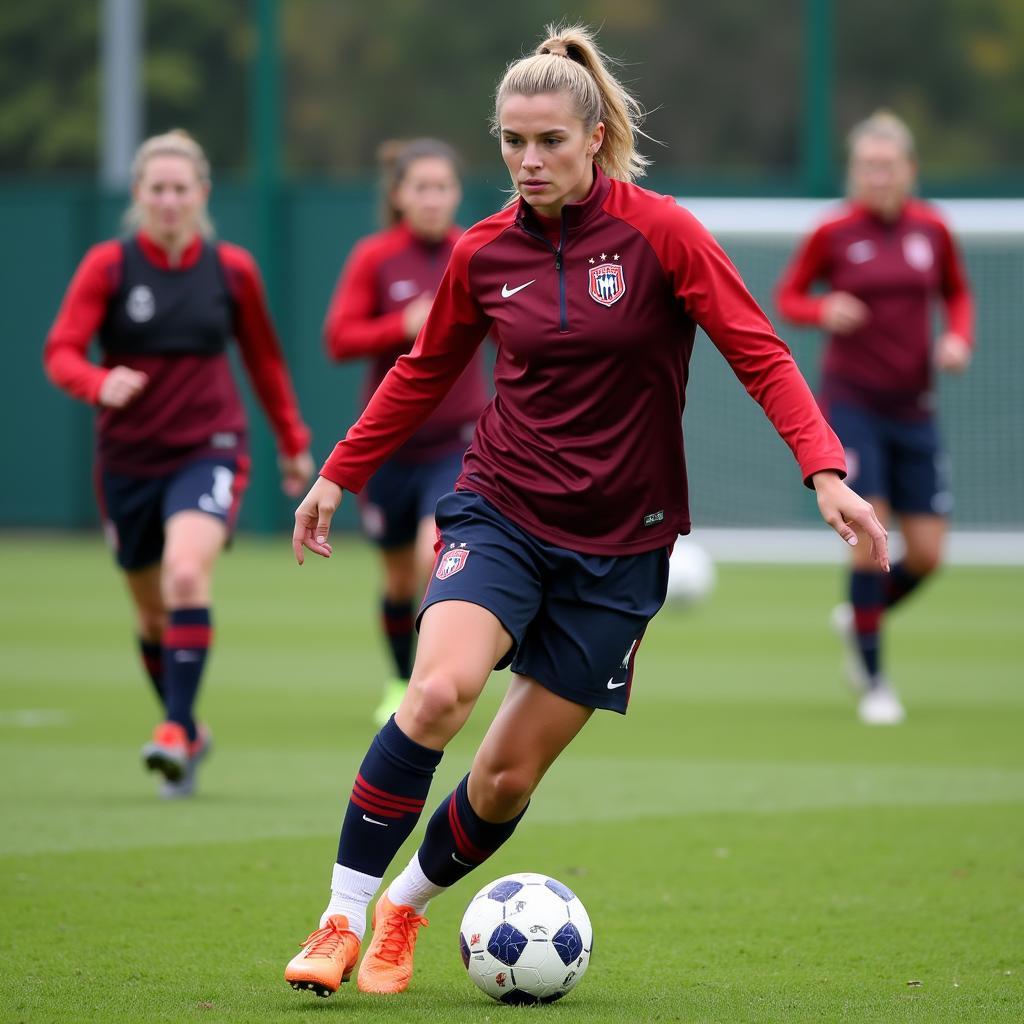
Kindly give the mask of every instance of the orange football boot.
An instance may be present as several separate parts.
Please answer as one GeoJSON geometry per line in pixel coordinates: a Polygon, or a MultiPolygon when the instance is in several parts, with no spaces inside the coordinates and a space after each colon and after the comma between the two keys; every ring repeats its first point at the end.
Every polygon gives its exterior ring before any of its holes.
{"type": "Polygon", "coordinates": [[[164,721],[155,728],[152,740],[143,747],[142,752],[143,761],[148,769],[158,771],[170,782],[178,782],[185,774],[190,760],[189,742],[185,728],[176,722],[164,721]]]}
{"type": "Polygon", "coordinates": [[[375,908],[373,915],[373,938],[360,967],[358,975],[358,989],[363,992],[381,994],[395,994],[407,989],[412,976],[414,951],[418,929],[429,924],[425,917],[416,914],[410,906],[393,904],[385,891],[375,908]]]}
{"type": "Polygon", "coordinates": [[[359,958],[360,940],[349,928],[347,918],[343,915],[331,915],[324,926],[316,930],[304,941],[302,951],[289,962],[285,971],[285,978],[295,990],[309,989],[321,997],[327,997],[337,991],[341,984],[348,981],[359,958]]]}

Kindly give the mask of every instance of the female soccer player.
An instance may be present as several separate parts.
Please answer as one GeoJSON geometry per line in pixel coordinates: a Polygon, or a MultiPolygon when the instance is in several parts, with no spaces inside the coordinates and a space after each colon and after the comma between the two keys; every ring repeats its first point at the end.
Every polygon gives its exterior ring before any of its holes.
{"type": "Polygon", "coordinates": [[[935,402],[933,368],[961,373],[970,361],[972,346],[972,303],[961,261],[946,224],[933,208],[911,197],[917,175],[913,139],[906,125],[890,113],[879,112],[856,126],[849,135],[849,203],[817,228],[802,246],[780,282],[777,301],[782,314],[795,323],[821,325],[830,335],[824,357],[820,394],[822,407],[845,447],[851,486],[872,504],[884,525],[897,515],[906,553],[886,577],[862,547],[853,549],[848,602],[835,609],[832,622],[847,643],[850,680],[862,692],[858,715],[867,724],[899,724],[905,711],[882,670],[880,640],[883,617],[940,565],[951,502],[934,415],[935,402]],[[932,350],[931,317],[936,299],[944,302],[948,327],[932,350]],[[824,281],[830,291],[821,297],[809,294],[815,281],[824,281]]]}
{"type": "Polygon", "coordinates": [[[357,775],[345,817],[328,908],[284,976],[294,986],[329,995],[352,972],[358,958],[367,907],[394,856],[417,822],[444,747],[463,725],[493,668],[511,664],[512,682],[468,773],[431,817],[420,849],[375,906],[374,935],[359,971],[359,989],[380,994],[404,990],[411,976],[414,944],[428,901],[467,874],[508,840],[545,772],[598,708],[626,712],[637,646],[666,592],[669,547],[689,526],[681,419],[688,362],[697,323],[702,325],[794,451],[804,481],[815,488],[824,519],[852,543],[855,523],[870,536],[881,564],[887,563],[886,537],[869,504],[843,485],[844,456],[789,354],[716,242],[675,200],[631,185],[646,163],[634,148],[639,106],[609,72],[589,33],[578,27],[551,32],[534,54],[511,64],[497,91],[494,125],[519,201],[468,230],[459,241],[413,352],[397,362],[297,510],[293,548],[330,556],[329,526],[344,490],[358,492],[378,464],[430,413],[489,332],[497,343],[496,395],[480,418],[455,491],[438,503],[439,553],[421,613],[419,646],[409,687],[398,712],[375,737],[357,775]]]}
{"type": "Polygon", "coordinates": [[[90,249],[74,275],[45,345],[44,364],[50,380],[69,394],[99,408],[97,439],[97,489],[103,517],[133,601],[143,662],[165,713],[142,754],[147,767],[162,773],[164,796],[190,795],[197,763],[210,750],[210,733],[193,718],[193,709],[211,639],[211,581],[215,561],[230,536],[249,472],[245,414],[233,380],[226,349],[231,336],[237,339],[250,379],[277,436],[284,491],[297,496],[313,471],[308,430],[302,422],[266,302],[258,270],[248,251],[213,239],[206,206],[210,188],[209,166],[201,147],[185,132],[175,131],[145,140],[134,158],[130,236],[102,242],[90,249]],[[89,361],[86,354],[95,335],[102,353],[102,366],[89,361]]]}
{"type": "MultiPolygon", "coordinates": [[[[381,150],[387,228],[361,241],[352,252],[341,275],[326,318],[325,340],[329,355],[338,360],[370,358],[363,394],[367,402],[399,356],[409,351],[424,321],[460,231],[453,222],[461,196],[458,159],[452,147],[434,139],[418,139],[406,144],[388,143],[381,150]]],[[[396,671],[374,716],[380,726],[399,708],[411,672],[413,640],[413,600],[423,593],[433,565],[435,534],[434,510],[439,497],[452,490],[475,424],[487,401],[482,358],[478,353],[427,421],[374,473],[362,495],[361,516],[365,533],[380,548],[384,578],[381,619],[396,671]]]]}

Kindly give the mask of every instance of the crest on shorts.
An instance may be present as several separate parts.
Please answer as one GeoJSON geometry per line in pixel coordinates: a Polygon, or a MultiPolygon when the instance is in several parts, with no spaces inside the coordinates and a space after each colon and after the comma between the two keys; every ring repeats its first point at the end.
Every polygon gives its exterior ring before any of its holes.
{"type": "Polygon", "coordinates": [[[618,262],[620,256],[616,253],[612,257],[613,262],[605,262],[608,258],[608,253],[601,253],[599,264],[594,257],[590,259],[588,295],[596,302],[607,307],[611,306],[625,295],[626,285],[623,266],[618,262]]]}
{"type": "Polygon", "coordinates": [[[441,553],[435,576],[439,580],[445,580],[460,571],[466,563],[470,552],[464,544],[456,547],[453,543],[449,548],[441,553]]]}

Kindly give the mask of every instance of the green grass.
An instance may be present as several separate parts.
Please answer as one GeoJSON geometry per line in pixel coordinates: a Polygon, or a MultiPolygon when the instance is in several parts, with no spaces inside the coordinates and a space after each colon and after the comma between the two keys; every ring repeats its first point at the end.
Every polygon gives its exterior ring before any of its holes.
{"type": "MultiPolygon", "coordinates": [[[[490,863],[432,906],[412,989],[394,1000],[375,1000],[347,990],[327,1002],[288,989],[282,969],[323,908],[344,800],[371,733],[368,718],[387,667],[373,622],[373,555],[361,545],[342,544],[331,563],[293,567],[287,545],[243,539],[219,567],[216,613],[217,643],[201,705],[219,745],[193,802],[161,804],[136,758],[156,712],[133,655],[128,600],[98,541],[10,536],[0,543],[4,583],[0,601],[0,1021],[299,1021],[303,1020],[498,1021],[535,1013],[550,1021],[805,1022],[1020,1022],[1024,1017],[1024,647],[1020,632],[1021,574],[1014,570],[952,569],[894,619],[889,664],[910,711],[905,727],[869,730],[856,723],[825,622],[840,583],[835,569],[722,567],[715,599],[698,609],[663,611],[644,642],[630,716],[598,715],[546,780],[517,836],[490,863]],[[513,1010],[490,1002],[467,981],[457,951],[457,924],[468,898],[488,879],[518,869],[562,877],[584,899],[596,927],[596,954],[584,983],[563,1002],[538,1010],[513,1010]]],[[[470,723],[445,758],[431,799],[439,799],[464,770],[504,686],[496,676],[470,723]]]]}

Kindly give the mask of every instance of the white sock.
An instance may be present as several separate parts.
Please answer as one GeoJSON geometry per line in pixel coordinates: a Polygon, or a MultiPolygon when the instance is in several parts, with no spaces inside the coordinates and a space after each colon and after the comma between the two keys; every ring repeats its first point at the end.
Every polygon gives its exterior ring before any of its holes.
{"type": "Polygon", "coordinates": [[[448,887],[437,885],[430,881],[424,874],[418,859],[418,854],[414,854],[407,866],[388,887],[388,898],[393,904],[410,906],[417,914],[424,914],[430,900],[444,891],[448,887]]]}
{"type": "Polygon", "coordinates": [[[366,929],[366,910],[381,884],[383,878],[365,874],[335,863],[333,870],[330,901],[321,918],[320,924],[322,928],[328,917],[337,914],[342,914],[347,918],[349,929],[362,939],[366,929]]]}

